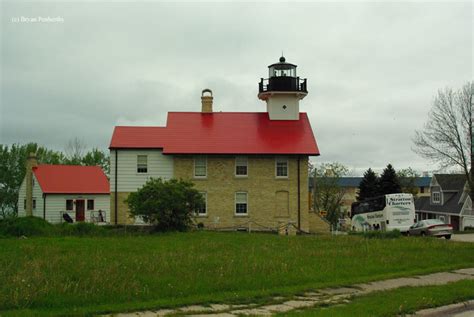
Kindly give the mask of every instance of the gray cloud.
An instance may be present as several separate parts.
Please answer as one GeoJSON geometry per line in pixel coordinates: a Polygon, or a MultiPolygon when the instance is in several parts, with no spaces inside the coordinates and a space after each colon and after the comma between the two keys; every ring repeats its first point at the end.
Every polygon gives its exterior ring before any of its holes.
{"type": "Polygon", "coordinates": [[[2,4],[2,70],[0,120],[0,142],[5,144],[34,141],[60,150],[73,137],[80,137],[90,146],[107,148],[114,125],[165,125],[167,111],[200,111],[200,90],[207,87],[215,92],[215,111],[265,111],[265,104],[257,99],[257,83],[261,77],[267,77],[267,65],[276,62],[282,49],[288,60],[298,64],[299,75],[308,78],[309,94],[301,103],[301,111],[307,111],[322,154],[314,162],[340,161],[359,172],[369,167],[380,169],[390,161],[397,168],[411,166],[420,170],[431,170],[436,167],[413,153],[411,139],[415,130],[422,127],[437,89],[448,86],[456,88],[472,78],[472,3],[372,3],[226,3],[86,2],[48,2],[26,3],[9,1],[2,4]],[[12,23],[12,17],[61,16],[65,23],[12,23]]]}

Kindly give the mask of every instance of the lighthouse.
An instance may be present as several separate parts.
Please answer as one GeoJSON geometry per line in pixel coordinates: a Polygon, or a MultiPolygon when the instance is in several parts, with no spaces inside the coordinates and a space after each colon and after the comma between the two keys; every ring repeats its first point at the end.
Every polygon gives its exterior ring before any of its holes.
{"type": "Polygon", "coordinates": [[[299,101],[307,95],[307,80],[299,78],[296,71],[297,65],[286,62],[285,57],[282,56],[278,62],[268,66],[269,74],[267,79],[261,78],[259,85],[259,89],[258,98],[265,101],[267,105],[267,110],[270,120],[299,120],[299,101]]]}

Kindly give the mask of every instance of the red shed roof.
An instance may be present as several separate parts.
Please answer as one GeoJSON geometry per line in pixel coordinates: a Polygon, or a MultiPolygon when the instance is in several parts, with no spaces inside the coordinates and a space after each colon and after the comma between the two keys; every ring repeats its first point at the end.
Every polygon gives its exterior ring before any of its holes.
{"type": "Polygon", "coordinates": [[[270,120],[267,113],[256,113],[234,112],[229,113],[169,112],[166,127],[132,127],[116,126],[110,144],[110,149],[119,148],[162,148],[164,154],[294,154],[319,155],[319,151],[306,113],[300,113],[300,120],[270,120]]]}
{"type": "Polygon", "coordinates": [[[110,190],[108,179],[100,167],[96,166],[54,165],[40,165],[33,169],[34,174],[43,192],[43,193],[58,194],[109,194],[110,190]]]}

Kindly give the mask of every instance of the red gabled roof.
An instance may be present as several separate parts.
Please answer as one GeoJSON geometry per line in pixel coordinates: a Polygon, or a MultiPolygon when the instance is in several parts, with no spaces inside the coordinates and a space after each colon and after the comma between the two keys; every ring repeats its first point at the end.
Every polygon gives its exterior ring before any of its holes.
{"type": "Polygon", "coordinates": [[[166,127],[143,127],[121,126],[117,126],[114,130],[111,143],[109,148],[164,148],[164,143],[167,139],[166,134],[166,127]]]}
{"type": "Polygon", "coordinates": [[[270,120],[267,113],[245,113],[241,112],[229,113],[169,112],[166,127],[130,127],[116,126],[110,144],[110,149],[117,148],[162,148],[164,154],[294,154],[319,155],[319,151],[306,113],[300,113],[300,120],[270,120]]]}
{"type": "Polygon", "coordinates": [[[33,172],[43,192],[43,193],[58,194],[109,194],[110,190],[108,179],[100,167],[96,166],[55,165],[40,165],[32,170],[33,172]]]}

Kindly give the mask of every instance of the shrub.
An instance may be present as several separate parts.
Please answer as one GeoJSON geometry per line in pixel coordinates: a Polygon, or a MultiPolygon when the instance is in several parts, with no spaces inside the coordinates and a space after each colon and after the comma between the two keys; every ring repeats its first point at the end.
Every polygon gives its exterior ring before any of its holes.
{"type": "Polygon", "coordinates": [[[399,238],[402,236],[400,231],[398,230],[393,230],[389,231],[367,231],[362,234],[365,238],[372,239],[374,238],[379,239],[392,239],[399,238]]]}
{"type": "Polygon", "coordinates": [[[175,230],[182,231],[189,229],[192,223],[192,216],[199,208],[204,206],[204,198],[197,190],[193,188],[194,184],[188,181],[172,179],[167,181],[160,178],[156,179],[152,178],[141,188],[136,192],[131,193],[128,197],[126,201],[130,209],[130,213],[134,216],[142,216],[144,221],[155,225],[158,230],[165,231],[175,230]]]}
{"type": "Polygon", "coordinates": [[[9,218],[0,220],[0,236],[20,237],[23,236],[54,236],[57,232],[56,227],[48,222],[41,218],[35,217],[29,216],[31,217],[21,217],[9,218]]]}
{"type": "Polygon", "coordinates": [[[59,230],[62,235],[83,236],[91,236],[104,235],[107,233],[105,229],[92,223],[79,222],[74,224],[64,223],[58,226],[59,230]]]}

